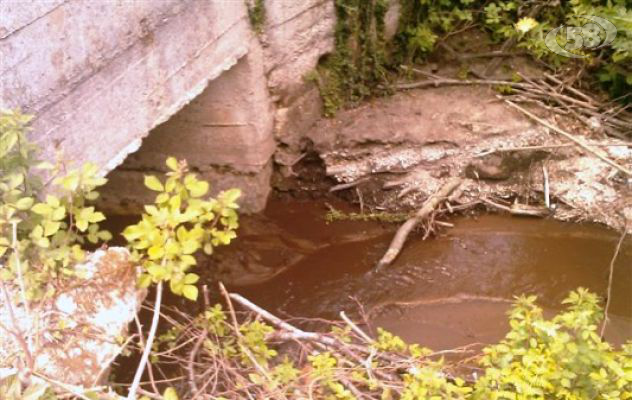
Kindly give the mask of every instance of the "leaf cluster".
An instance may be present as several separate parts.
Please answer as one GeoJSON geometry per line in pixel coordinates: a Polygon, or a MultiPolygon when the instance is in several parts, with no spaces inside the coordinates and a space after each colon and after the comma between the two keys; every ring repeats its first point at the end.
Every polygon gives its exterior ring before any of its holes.
{"type": "MultiPolygon", "coordinates": [[[[193,320],[194,331],[205,330],[208,334],[203,343],[204,356],[216,367],[221,366],[243,377],[219,386],[220,392],[211,394],[220,398],[233,398],[250,386],[261,388],[250,393],[266,394],[270,398],[357,399],[359,391],[368,397],[386,399],[457,399],[461,400],[514,399],[632,399],[632,342],[618,350],[600,338],[596,331],[603,314],[597,296],[581,288],[570,293],[563,302],[567,309],[550,319],[545,319],[534,295],[517,297],[509,316],[511,330],[500,343],[486,347],[477,362],[482,372],[476,380],[468,382],[450,373],[450,365],[427,349],[415,344],[409,344],[399,337],[378,327],[376,338],[363,349],[365,356],[354,357],[349,352],[358,350],[358,340],[348,326],[335,326],[327,336],[342,345],[333,347],[323,346],[308,347],[307,354],[284,351],[275,339],[287,332],[271,327],[257,319],[247,319],[238,326],[238,335],[219,304],[210,308],[193,320]]],[[[193,330],[180,325],[163,344],[178,348],[191,339],[186,335],[193,330]]]]}
{"type": "MultiPolygon", "coordinates": [[[[440,36],[453,33],[468,23],[479,22],[484,28],[495,43],[514,39],[518,47],[524,49],[533,56],[546,62],[557,68],[573,59],[556,54],[546,46],[545,38],[548,32],[559,26],[572,27],[581,27],[589,21],[579,17],[588,15],[604,18],[614,24],[619,32],[611,45],[597,50],[582,48],[570,51],[584,57],[578,62],[595,73],[595,77],[608,88],[613,98],[629,93],[632,86],[632,9],[629,2],[622,0],[599,1],[591,0],[575,0],[556,2],[517,0],[498,0],[485,2],[476,0],[405,0],[403,4],[400,32],[395,40],[399,48],[399,62],[412,62],[424,57],[433,51],[440,36]]],[[[594,32],[595,37],[586,36],[589,32],[582,31],[582,38],[585,45],[593,39],[600,43],[604,38],[603,32],[594,32]]],[[[556,38],[559,45],[563,48],[569,41],[564,27],[556,38]]]]}
{"type": "Polygon", "coordinates": [[[13,283],[20,274],[25,286],[27,299],[38,300],[53,294],[56,286],[63,283],[64,278],[77,276],[74,265],[85,258],[83,246],[86,242],[95,244],[101,241],[108,241],[111,237],[110,233],[99,228],[99,223],[105,219],[104,215],[88,204],[99,196],[95,189],[105,183],[106,179],[100,176],[96,164],[86,164],[81,168],[62,173],[61,168],[37,161],[37,148],[27,138],[29,117],[15,111],[1,111],[0,116],[0,163],[3,168],[0,177],[0,262],[5,268],[0,269],[0,279],[13,283]],[[43,188],[40,176],[47,170],[51,176],[49,187],[43,188]]]}
{"type": "Polygon", "coordinates": [[[169,171],[164,183],[154,176],[146,176],[144,182],[146,187],[157,193],[154,204],[146,205],[141,221],[126,228],[123,233],[131,248],[133,258],[144,269],[139,281],[140,287],[147,287],[152,283],[168,281],[172,292],[192,300],[197,299],[198,290],[195,284],[200,277],[196,274],[187,271],[197,263],[193,254],[202,249],[206,254],[211,254],[216,246],[229,244],[236,236],[236,231],[238,227],[237,200],[241,194],[239,188],[220,192],[216,198],[204,198],[209,190],[209,184],[197,178],[196,174],[189,172],[186,161],[179,161],[171,157],[165,162],[169,171]]]}

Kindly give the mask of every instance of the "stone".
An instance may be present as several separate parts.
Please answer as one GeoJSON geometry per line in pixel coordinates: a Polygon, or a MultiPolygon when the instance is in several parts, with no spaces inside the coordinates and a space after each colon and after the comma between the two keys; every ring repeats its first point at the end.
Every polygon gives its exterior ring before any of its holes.
{"type": "MultiPolygon", "coordinates": [[[[12,307],[18,329],[13,323],[4,294],[0,298],[0,323],[9,329],[27,334],[31,339],[24,338],[34,359],[34,369],[40,373],[66,384],[90,387],[103,383],[107,376],[108,369],[116,357],[121,352],[129,323],[133,321],[147,292],[135,286],[140,269],[132,263],[127,249],[118,247],[98,250],[88,255],[86,261],[75,266],[79,281],[51,299],[30,305],[30,314],[15,300],[12,307]]],[[[6,371],[17,367],[22,360],[16,350],[21,348],[14,337],[3,332],[0,338],[0,367],[6,371]]],[[[18,289],[8,288],[10,298],[18,299],[18,289]]]]}

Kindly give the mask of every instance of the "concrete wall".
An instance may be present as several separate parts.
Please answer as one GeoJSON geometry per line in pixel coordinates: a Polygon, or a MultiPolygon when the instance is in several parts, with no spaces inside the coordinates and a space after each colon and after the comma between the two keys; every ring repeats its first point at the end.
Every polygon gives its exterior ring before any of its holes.
{"type": "Polygon", "coordinates": [[[291,163],[300,153],[300,137],[321,115],[321,104],[317,88],[305,81],[304,76],[316,66],[320,57],[333,49],[334,8],[332,0],[267,0],[264,26],[259,34],[249,33],[248,52],[231,69],[212,81],[203,93],[166,122],[153,129],[138,151],[130,155],[119,168],[108,176],[110,181],[103,193],[103,206],[117,213],[134,212],[144,203],[152,200],[151,193],[140,189],[145,171],[164,171],[164,159],[170,155],[187,159],[190,166],[211,182],[214,192],[236,186],[243,190],[242,211],[258,211],[264,208],[269,191],[274,162],[291,163]]]}
{"type": "Polygon", "coordinates": [[[247,13],[247,0],[49,0],[43,1],[3,0],[0,4],[0,107],[17,108],[36,115],[33,134],[48,159],[56,157],[79,164],[89,161],[99,163],[104,173],[117,169],[108,175],[110,182],[103,191],[103,206],[117,212],[137,212],[141,203],[151,199],[142,186],[143,174],[149,171],[164,171],[164,158],[170,155],[187,159],[192,168],[211,180],[216,190],[234,186],[244,188],[243,211],[258,211],[265,206],[273,163],[291,164],[302,151],[301,139],[310,126],[321,117],[321,104],[317,88],[303,79],[317,64],[320,57],[332,50],[335,16],[333,0],[264,0],[266,15],[262,31],[256,35],[251,28],[247,13]]]}
{"type": "Polygon", "coordinates": [[[207,84],[247,53],[250,31],[244,3],[237,1],[204,1],[188,0],[126,1],[72,0],[40,1],[5,0],[0,5],[0,107],[19,108],[38,117],[33,124],[35,136],[48,157],[53,157],[57,151],[78,163],[92,161],[102,166],[104,171],[111,170],[140,145],[140,141],[158,124],[165,121],[201,92],[207,84]]]}

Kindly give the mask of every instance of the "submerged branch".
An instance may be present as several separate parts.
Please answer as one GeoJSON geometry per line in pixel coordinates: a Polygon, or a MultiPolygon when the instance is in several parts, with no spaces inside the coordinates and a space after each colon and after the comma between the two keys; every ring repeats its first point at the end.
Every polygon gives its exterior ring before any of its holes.
{"type": "Polygon", "coordinates": [[[409,218],[397,231],[388,249],[376,266],[375,271],[377,271],[388,265],[390,265],[399,254],[409,234],[417,225],[420,222],[434,211],[440,203],[447,199],[450,194],[462,184],[462,178],[452,178],[440,189],[425,202],[421,209],[418,210],[413,217],[409,218]]]}

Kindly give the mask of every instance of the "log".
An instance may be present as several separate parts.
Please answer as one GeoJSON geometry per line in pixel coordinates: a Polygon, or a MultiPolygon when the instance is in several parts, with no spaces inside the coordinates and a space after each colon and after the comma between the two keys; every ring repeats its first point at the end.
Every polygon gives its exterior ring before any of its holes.
{"type": "Polygon", "coordinates": [[[391,264],[399,254],[409,234],[416,226],[420,222],[434,211],[438,206],[442,202],[456,189],[462,184],[462,178],[452,178],[425,202],[421,209],[418,210],[413,217],[409,218],[398,230],[392,240],[388,249],[376,266],[375,271],[378,271],[382,268],[391,264]]]}

